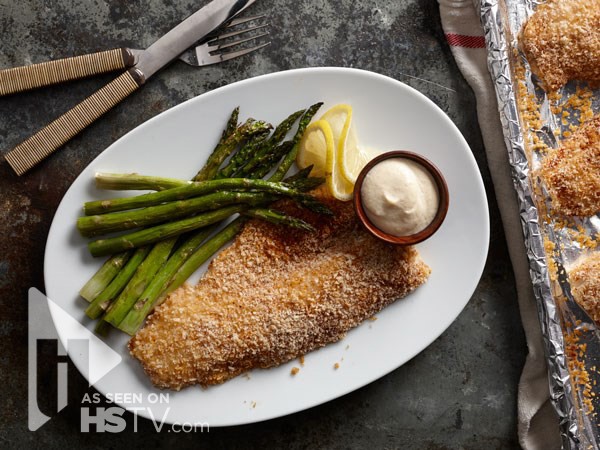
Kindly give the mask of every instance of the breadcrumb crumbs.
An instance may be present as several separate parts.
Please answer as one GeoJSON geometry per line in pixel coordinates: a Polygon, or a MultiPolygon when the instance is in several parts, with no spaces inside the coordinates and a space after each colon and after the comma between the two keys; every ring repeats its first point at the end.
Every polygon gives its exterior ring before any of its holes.
{"type": "Polygon", "coordinates": [[[558,278],[558,271],[556,262],[554,258],[554,254],[556,249],[556,244],[552,241],[546,236],[544,239],[544,246],[545,252],[547,256],[547,265],[550,279],[555,282],[558,278]]]}
{"type": "Polygon", "coordinates": [[[594,413],[594,407],[593,400],[595,396],[592,385],[590,374],[586,368],[585,359],[586,344],[580,343],[582,332],[582,328],[576,328],[565,335],[565,353],[567,357],[567,361],[570,375],[574,386],[581,396],[585,413],[590,414],[594,413]]]}

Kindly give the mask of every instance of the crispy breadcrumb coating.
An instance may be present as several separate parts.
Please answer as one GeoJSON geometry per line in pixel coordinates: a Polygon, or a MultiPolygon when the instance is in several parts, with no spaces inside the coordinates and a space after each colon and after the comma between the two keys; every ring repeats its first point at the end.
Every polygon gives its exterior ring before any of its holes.
{"type": "Polygon", "coordinates": [[[570,80],[576,80],[596,82],[600,80],[600,0],[550,0],[538,6],[534,13],[523,28],[520,45],[527,58],[532,70],[541,80],[546,90],[555,91],[570,80]]]}
{"type": "Polygon", "coordinates": [[[305,210],[301,210],[287,202],[276,207],[302,218],[316,227],[316,232],[306,232],[259,221],[250,221],[233,244],[217,256],[198,285],[182,287],[173,293],[149,318],[145,326],[130,340],[130,353],[139,360],[155,386],[177,390],[192,384],[210,385],[221,383],[251,369],[273,367],[302,356],[329,343],[338,341],[351,329],[425,282],[430,272],[414,248],[391,246],[373,237],[362,228],[355,216],[351,203],[326,198],[325,203],[335,212],[333,217],[319,216],[305,210]]]}
{"type": "Polygon", "coordinates": [[[586,256],[570,270],[568,274],[571,287],[571,291],[574,299],[588,314],[597,324],[600,324],[600,252],[595,252],[586,256]]]}
{"type": "Polygon", "coordinates": [[[588,217],[594,215],[600,211],[600,115],[585,123],[573,133],[571,137],[563,141],[558,148],[549,150],[547,156],[543,159],[540,174],[551,197],[553,209],[559,214],[566,216],[581,216],[588,217]]]}

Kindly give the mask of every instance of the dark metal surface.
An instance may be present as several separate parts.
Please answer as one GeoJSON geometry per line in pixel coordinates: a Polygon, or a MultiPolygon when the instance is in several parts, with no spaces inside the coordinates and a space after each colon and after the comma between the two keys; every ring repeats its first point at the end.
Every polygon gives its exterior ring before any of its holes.
{"type": "MultiPolygon", "coordinates": [[[[160,445],[235,448],[275,446],[301,448],[511,448],[516,446],[516,401],[517,385],[526,350],[518,312],[513,278],[477,123],[474,97],[455,65],[441,28],[437,2],[430,0],[327,1],[315,0],[260,0],[249,11],[270,15],[273,45],[247,57],[200,69],[176,62],[156,75],[148,84],[24,177],[17,178],[3,160],[0,164],[0,333],[1,337],[0,380],[5,397],[0,419],[0,444],[1,448],[36,447],[152,447],[160,445]],[[42,271],[45,241],[56,207],[73,180],[96,155],[131,129],[168,108],[220,86],[257,75],[294,68],[315,66],[357,67],[391,76],[421,91],[447,112],[469,142],[484,177],[490,203],[491,237],[489,256],[484,275],[471,301],[451,327],[427,349],[396,371],[357,391],[311,410],[263,423],[198,433],[156,433],[152,422],[140,419],[135,433],[131,418],[126,431],[118,434],[80,433],[81,396],[93,391],[72,366],[69,372],[69,406],[34,433],[27,429],[27,291],[30,286],[44,290],[42,271]]],[[[143,0],[60,0],[49,2],[0,0],[0,68],[5,68],[116,47],[144,48],[196,7],[198,2],[143,0]]],[[[105,76],[0,98],[0,151],[5,152],[113,78],[105,76]]],[[[50,412],[55,408],[56,348],[45,344],[40,372],[49,387],[37,395],[41,409],[50,412]]],[[[398,343],[388,343],[372,351],[391,352],[398,343]]]]}

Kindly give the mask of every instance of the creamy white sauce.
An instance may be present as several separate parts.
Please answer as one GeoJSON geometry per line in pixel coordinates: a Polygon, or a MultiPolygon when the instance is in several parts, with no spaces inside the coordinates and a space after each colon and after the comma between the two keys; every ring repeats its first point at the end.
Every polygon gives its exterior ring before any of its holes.
{"type": "Polygon", "coordinates": [[[384,160],[374,166],[364,178],[361,190],[362,203],[367,216],[376,227],[389,234],[396,236],[406,236],[414,234],[426,228],[433,220],[437,212],[439,203],[439,193],[434,179],[427,169],[420,164],[407,158],[398,157],[384,160]]]}

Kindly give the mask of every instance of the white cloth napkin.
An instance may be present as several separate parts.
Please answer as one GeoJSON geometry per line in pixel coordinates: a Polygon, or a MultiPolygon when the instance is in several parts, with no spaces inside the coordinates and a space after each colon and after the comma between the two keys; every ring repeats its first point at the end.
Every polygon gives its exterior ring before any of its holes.
{"type": "Polygon", "coordinates": [[[548,377],[542,338],[531,281],[529,275],[528,263],[523,238],[516,193],[511,178],[507,151],[502,132],[493,82],[487,68],[485,42],[479,15],[479,0],[438,0],[443,28],[454,57],[464,77],[475,93],[479,123],[486,150],[487,159],[504,228],[510,257],[513,265],[520,311],[528,348],[528,354],[519,383],[518,394],[518,435],[521,446],[527,450],[553,450],[561,447],[557,415],[550,400],[548,377]]]}

